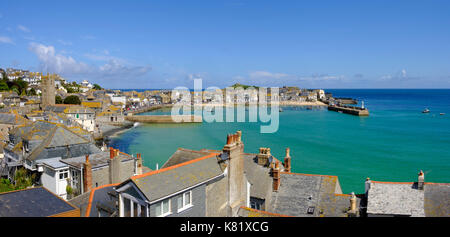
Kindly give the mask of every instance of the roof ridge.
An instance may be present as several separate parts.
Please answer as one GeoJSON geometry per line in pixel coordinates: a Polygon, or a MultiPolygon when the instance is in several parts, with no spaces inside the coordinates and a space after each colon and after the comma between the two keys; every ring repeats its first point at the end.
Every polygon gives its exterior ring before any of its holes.
{"type": "Polygon", "coordinates": [[[298,175],[313,176],[329,177],[336,177],[336,178],[339,176],[333,175],[329,175],[313,174],[300,173],[286,172],[279,172],[282,174],[289,174],[298,175]]]}
{"type": "Polygon", "coordinates": [[[133,176],[129,179],[133,180],[144,177],[160,173],[177,168],[191,164],[196,162],[214,157],[220,154],[218,153],[210,153],[210,154],[205,156],[188,161],[172,166],[157,170],[151,171],[150,172],[135,176],[133,176]]]}

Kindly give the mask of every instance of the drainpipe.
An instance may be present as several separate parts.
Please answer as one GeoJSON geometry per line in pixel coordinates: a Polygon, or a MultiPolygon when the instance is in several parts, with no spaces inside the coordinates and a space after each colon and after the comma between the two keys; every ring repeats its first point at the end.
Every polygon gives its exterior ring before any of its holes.
{"type": "Polygon", "coordinates": [[[83,185],[84,187],[83,182],[83,166],[81,166],[81,174],[80,179],[81,177],[81,181],[80,188],[81,186],[81,191],[80,195],[84,193],[84,189],[83,185]]]}

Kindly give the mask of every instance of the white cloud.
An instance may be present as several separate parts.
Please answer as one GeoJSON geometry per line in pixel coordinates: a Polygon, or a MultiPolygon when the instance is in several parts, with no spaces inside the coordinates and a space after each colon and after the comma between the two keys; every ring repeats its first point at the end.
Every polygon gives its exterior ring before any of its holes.
{"type": "Polygon", "coordinates": [[[22,25],[18,25],[18,27],[17,28],[22,31],[27,33],[32,31],[26,27],[22,25]]]}
{"type": "Polygon", "coordinates": [[[30,43],[29,50],[36,54],[40,62],[42,70],[54,73],[65,74],[69,74],[84,73],[88,72],[92,70],[87,64],[83,63],[77,61],[71,57],[66,56],[58,54],[56,54],[54,46],[47,46],[40,44],[34,43],[30,43]]]}
{"type": "Polygon", "coordinates": [[[252,79],[264,78],[268,79],[266,78],[278,79],[290,76],[288,74],[280,73],[273,73],[265,71],[254,71],[249,73],[249,77],[252,79]]]}
{"type": "Polygon", "coordinates": [[[34,43],[30,43],[29,50],[33,52],[38,57],[40,64],[40,69],[44,72],[56,73],[67,76],[81,76],[93,79],[105,79],[105,78],[113,80],[118,79],[132,79],[143,76],[151,70],[151,66],[131,66],[123,63],[122,61],[111,58],[108,62],[101,66],[89,65],[83,62],[78,61],[71,57],[56,53],[55,47],[34,43]]]}
{"type": "Polygon", "coordinates": [[[406,69],[402,69],[396,73],[384,75],[379,78],[382,80],[405,80],[414,79],[418,79],[421,77],[413,76],[409,76],[407,73],[406,69]]]}
{"type": "Polygon", "coordinates": [[[0,43],[14,44],[13,40],[11,38],[4,36],[0,36],[0,43]]]}

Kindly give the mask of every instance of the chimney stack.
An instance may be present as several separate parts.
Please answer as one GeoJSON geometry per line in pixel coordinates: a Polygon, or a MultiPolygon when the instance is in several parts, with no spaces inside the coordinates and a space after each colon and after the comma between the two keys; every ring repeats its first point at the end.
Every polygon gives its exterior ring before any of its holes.
{"type": "Polygon", "coordinates": [[[227,200],[227,208],[228,216],[237,216],[237,212],[241,206],[245,206],[247,197],[247,186],[246,179],[244,173],[244,158],[243,160],[244,145],[241,139],[242,134],[239,130],[237,133],[227,135],[227,143],[224,147],[222,153],[228,157],[227,164],[227,171],[228,169],[227,177],[228,181],[227,200]]]}
{"type": "Polygon", "coordinates": [[[137,153],[137,175],[141,175],[142,173],[142,161],[141,154],[139,153],[137,153]]]}
{"type": "Polygon", "coordinates": [[[290,148],[286,148],[286,155],[284,159],[284,168],[285,172],[291,172],[291,161],[290,152],[290,148]]]}
{"type": "Polygon", "coordinates": [[[276,167],[272,169],[273,181],[273,191],[276,192],[278,191],[280,184],[280,166],[279,162],[276,162],[275,166],[276,167]]]}
{"type": "Polygon", "coordinates": [[[117,157],[119,152],[119,149],[116,149],[110,148],[110,153],[109,170],[110,182],[111,184],[114,183],[122,182],[120,173],[121,167],[121,160],[117,157]]]}
{"type": "Polygon", "coordinates": [[[423,190],[424,188],[424,174],[422,170],[421,169],[418,175],[418,188],[419,190],[423,190]]]}
{"type": "Polygon", "coordinates": [[[84,192],[89,192],[92,188],[92,166],[89,161],[89,155],[86,155],[86,159],[84,164],[83,165],[83,184],[84,192]]]}
{"type": "Polygon", "coordinates": [[[259,165],[265,166],[269,166],[270,165],[269,162],[271,156],[270,149],[271,148],[261,148],[258,150],[260,150],[259,154],[257,156],[257,160],[259,165]]]}

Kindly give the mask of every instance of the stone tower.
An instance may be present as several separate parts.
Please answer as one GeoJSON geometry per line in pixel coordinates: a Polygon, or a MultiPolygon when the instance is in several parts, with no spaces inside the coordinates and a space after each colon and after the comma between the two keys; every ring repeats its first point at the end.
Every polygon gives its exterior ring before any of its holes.
{"type": "Polygon", "coordinates": [[[46,78],[44,75],[42,78],[41,89],[42,87],[42,94],[41,98],[42,108],[44,108],[47,106],[51,105],[55,105],[55,81],[54,76],[55,75],[47,74],[46,78]]]}

